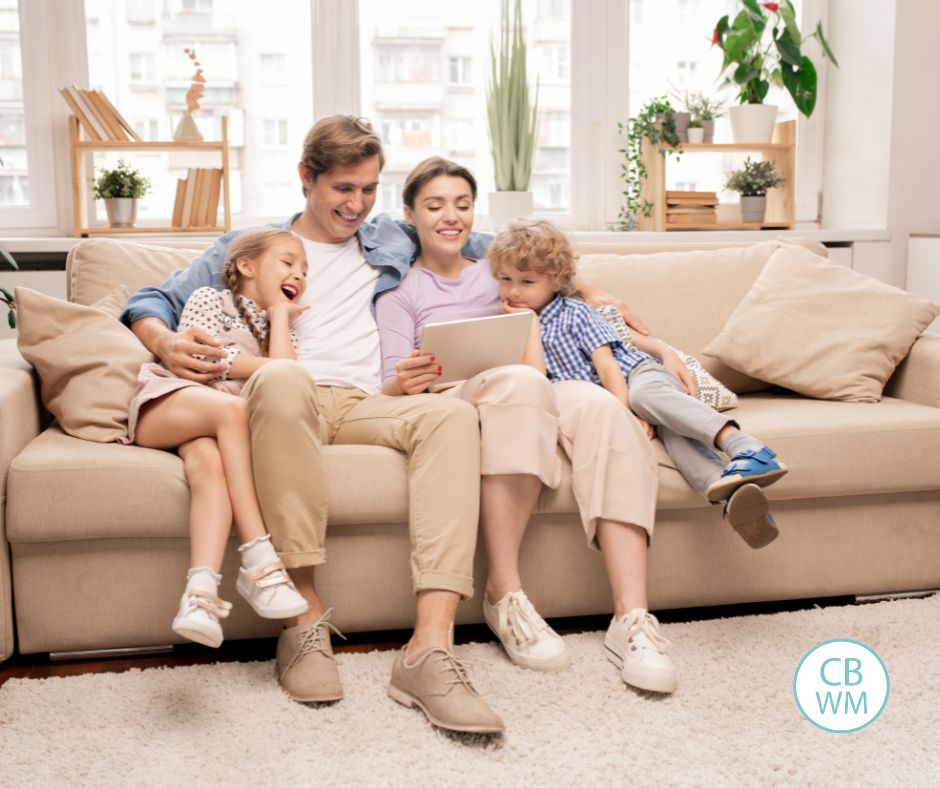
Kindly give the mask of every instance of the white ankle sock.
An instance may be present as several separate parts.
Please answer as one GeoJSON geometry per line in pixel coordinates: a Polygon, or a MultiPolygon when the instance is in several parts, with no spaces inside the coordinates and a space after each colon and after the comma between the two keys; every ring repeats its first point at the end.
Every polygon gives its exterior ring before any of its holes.
{"type": "Polygon", "coordinates": [[[209,567],[205,566],[191,568],[187,574],[187,590],[202,590],[218,596],[218,586],[222,578],[209,567]]]}
{"type": "Polygon", "coordinates": [[[253,569],[266,566],[279,559],[272,544],[270,534],[257,538],[243,545],[238,548],[242,556],[242,564],[245,569],[253,569]]]}
{"type": "Polygon", "coordinates": [[[732,433],[722,441],[718,447],[730,457],[733,457],[740,452],[750,450],[757,452],[764,448],[764,444],[759,441],[748,434],[739,430],[732,433]]]}

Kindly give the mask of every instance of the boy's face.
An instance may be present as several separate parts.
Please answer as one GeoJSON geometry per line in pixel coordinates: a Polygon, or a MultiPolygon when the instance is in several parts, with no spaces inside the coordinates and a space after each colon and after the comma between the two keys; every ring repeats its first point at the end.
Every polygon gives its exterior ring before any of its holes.
{"type": "Polygon", "coordinates": [[[509,307],[519,309],[531,309],[538,313],[556,297],[557,290],[553,282],[546,276],[531,270],[521,271],[511,266],[504,265],[499,268],[497,276],[499,284],[499,296],[501,301],[505,301],[509,307]]]}
{"type": "Polygon", "coordinates": [[[307,191],[307,211],[311,224],[309,228],[310,239],[316,242],[332,244],[343,243],[353,236],[365,220],[375,203],[380,171],[378,156],[371,156],[352,166],[346,167],[337,166],[313,179],[303,164],[299,165],[300,176],[307,191]]]}

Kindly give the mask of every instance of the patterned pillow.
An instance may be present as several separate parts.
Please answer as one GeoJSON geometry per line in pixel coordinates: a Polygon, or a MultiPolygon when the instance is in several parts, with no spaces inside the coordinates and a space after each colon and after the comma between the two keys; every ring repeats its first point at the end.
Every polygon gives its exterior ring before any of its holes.
{"type": "MultiPolygon", "coordinates": [[[[738,405],[737,395],[726,387],[709,373],[697,359],[665,343],[674,351],[685,364],[696,382],[698,393],[698,399],[718,411],[732,409],[738,405]]],[[[628,348],[634,348],[632,337],[626,324],[616,307],[608,305],[597,310],[628,348]]]]}

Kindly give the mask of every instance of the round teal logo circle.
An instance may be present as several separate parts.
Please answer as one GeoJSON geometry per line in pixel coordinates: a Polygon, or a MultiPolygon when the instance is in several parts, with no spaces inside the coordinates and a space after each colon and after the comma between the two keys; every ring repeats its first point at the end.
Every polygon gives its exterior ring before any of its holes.
{"type": "Polygon", "coordinates": [[[886,705],[890,687],[889,675],[885,664],[872,648],[862,643],[847,639],[835,639],[818,644],[805,654],[796,668],[793,684],[794,697],[800,711],[808,720],[821,729],[836,733],[850,733],[866,727],[876,720],[886,705]]]}

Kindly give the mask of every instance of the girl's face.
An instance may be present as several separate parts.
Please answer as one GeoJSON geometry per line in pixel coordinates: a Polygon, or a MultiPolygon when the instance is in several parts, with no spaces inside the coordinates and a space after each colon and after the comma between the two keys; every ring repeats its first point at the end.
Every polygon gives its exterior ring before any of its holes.
{"type": "Polygon", "coordinates": [[[557,293],[555,285],[546,275],[529,270],[521,271],[512,266],[502,265],[498,271],[497,277],[499,284],[499,298],[513,308],[528,308],[538,313],[554,299],[557,293]]]}
{"type": "Polygon", "coordinates": [[[474,213],[474,203],[470,184],[459,176],[441,175],[425,183],[416,194],[414,210],[405,205],[404,212],[406,220],[414,224],[417,229],[422,255],[449,256],[458,255],[467,241],[473,225],[474,213]]]}
{"type": "Polygon", "coordinates": [[[285,238],[273,241],[262,255],[254,259],[244,258],[240,259],[237,264],[242,276],[242,294],[254,301],[261,307],[265,309],[280,301],[298,302],[305,289],[308,266],[303,243],[296,237],[285,238]]]}

